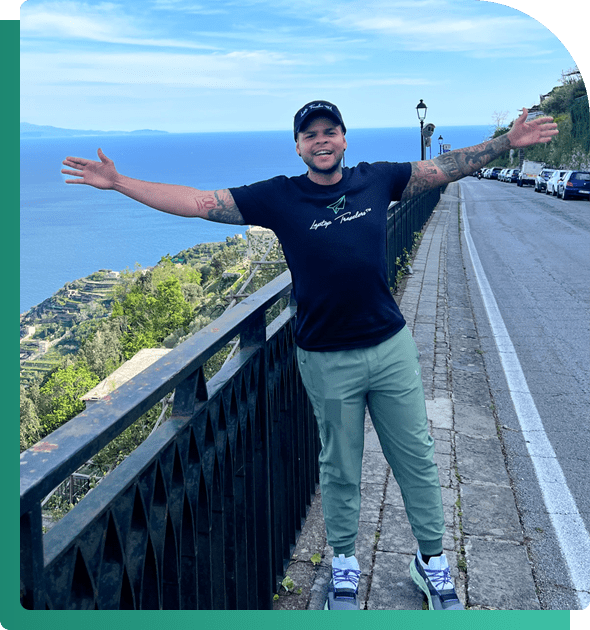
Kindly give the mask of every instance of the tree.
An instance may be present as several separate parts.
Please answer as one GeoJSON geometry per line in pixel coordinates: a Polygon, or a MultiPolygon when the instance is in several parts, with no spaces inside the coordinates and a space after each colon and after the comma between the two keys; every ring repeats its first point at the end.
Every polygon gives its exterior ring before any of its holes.
{"type": "Polygon", "coordinates": [[[545,114],[558,118],[558,116],[569,115],[569,111],[575,99],[586,94],[585,84],[577,68],[562,73],[561,85],[554,87],[548,95],[542,101],[541,106],[545,114]]]}
{"type": "Polygon", "coordinates": [[[492,115],[492,119],[495,125],[496,129],[505,128],[505,122],[509,114],[509,111],[494,111],[492,115]]]}
{"type": "Polygon", "coordinates": [[[154,290],[151,276],[133,285],[122,302],[115,302],[113,309],[113,317],[119,319],[124,331],[121,340],[124,357],[128,359],[135,355],[141,349],[155,347],[177,329],[186,330],[191,320],[192,309],[184,297],[178,277],[171,275],[165,280],[160,282],[154,290]]]}
{"type": "Polygon", "coordinates": [[[203,297],[204,293],[202,286],[200,284],[192,283],[182,285],[182,292],[185,299],[188,303],[193,304],[198,303],[199,299],[203,297]]]}
{"type": "Polygon", "coordinates": [[[201,284],[201,274],[195,267],[174,262],[169,253],[166,256],[162,257],[157,266],[151,270],[153,283],[156,287],[162,282],[174,276],[178,279],[181,285],[188,284],[201,284]]]}
{"type": "Polygon", "coordinates": [[[25,450],[41,439],[41,426],[33,400],[24,394],[21,387],[20,412],[20,448],[21,452],[25,450]]]}
{"type": "Polygon", "coordinates": [[[117,368],[121,364],[123,357],[123,350],[121,340],[122,333],[116,320],[111,319],[107,321],[101,321],[98,325],[96,330],[92,333],[82,342],[80,350],[80,357],[85,360],[88,365],[90,370],[96,374],[101,380],[105,378],[117,368]]]}
{"type": "Polygon", "coordinates": [[[98,376],[90,371],[86,362],[81,361],[59,368],[53,372],[47,381],[40,389],[40,422],[42,437],[50,433],[82,411],[85,407],[84,403],[80,398],[100,382],[98,376]]]}
{"type": "Polygon", "coordinates": [[[184,297],[181,288],[180,282],[177,277],[173,276],[158,285],[156,291],[156,301],[154,306],[155,316],[155,320],[154,324],[156,337],[161,341],[176,329],[187,327],[190,321],[191,315],[191,309],[184,297]]]}

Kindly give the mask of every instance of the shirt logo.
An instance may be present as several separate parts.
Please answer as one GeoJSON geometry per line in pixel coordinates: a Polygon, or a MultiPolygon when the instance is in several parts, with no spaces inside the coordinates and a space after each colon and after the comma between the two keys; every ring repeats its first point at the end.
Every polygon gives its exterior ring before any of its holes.
{"type": "MultiPolygon", "coordinates": [[[[337,217],[333,220],[323,220],[318,223],[314,220],[311,226],[310,225],[310,230],[317,230],[321,227],[326,229],[335,223],[339,223],[341,224],[355,220],[366,216],[373,209],[367,208],[363,211],[357,211],[353,216],[351,212],[347,212],[337,217]]],[[[332,204],[332,206],[327,206],[332,208],[337,204],[332,204]]],[[[339,212],[336,208],[334,212],[339,212]]],[[[344,200],[344,196],[340,199],[344,200]]]]}
{"type": "Polygon", "coordinates": [[[339,200],[334,203],[327,206],[327,208],[332,209],[336,215],[339,211],[340,211],[344,209],[346,201],[345,199],[345,195],[343,195],[339,200]]]}

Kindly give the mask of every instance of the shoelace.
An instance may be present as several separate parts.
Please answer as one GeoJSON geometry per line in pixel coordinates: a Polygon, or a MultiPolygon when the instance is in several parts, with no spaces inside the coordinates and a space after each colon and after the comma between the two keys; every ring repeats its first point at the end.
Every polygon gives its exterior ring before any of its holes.
{"type": "Polygon", "coordinates": [[[340,588],[343,582],[347,582],[353,585],[355,591],[356,591],[360,577],[362,571],[351,569],[343,569],[333,568],[333,575],[334,587],[335,589],[340,588]]]}
{"type": "Polygon", "coordinates": [[[447,568],[438,570],[434,569],[430,569],[426,568],[425,570],[430,580],[438,591],[442,591],[445,590],[445,586],[447,586],[454,589],[452,579],[450,575],[450,569],[448,566],[447,568]]]}

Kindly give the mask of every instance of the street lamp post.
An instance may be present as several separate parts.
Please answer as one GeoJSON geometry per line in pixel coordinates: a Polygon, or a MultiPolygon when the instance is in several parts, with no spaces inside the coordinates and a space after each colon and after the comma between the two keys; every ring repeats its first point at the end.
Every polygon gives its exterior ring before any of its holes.
{"type": "Polygon", "coordinates": [[[420,126],[421,130],[420,134],[421,140],[421,160],[425,160],[425,143],[424,139],[423,132],[424,121],[426,116],[427,107],[421,98],[419,103],[416,107],[417,114],[420,122],[420,126]]]}
{"type": "Polygon", "coordinates": [[[439,147],[439,155],[443,154],[442,153],[443,138],[441,134],[438,139],[439,147]]]}

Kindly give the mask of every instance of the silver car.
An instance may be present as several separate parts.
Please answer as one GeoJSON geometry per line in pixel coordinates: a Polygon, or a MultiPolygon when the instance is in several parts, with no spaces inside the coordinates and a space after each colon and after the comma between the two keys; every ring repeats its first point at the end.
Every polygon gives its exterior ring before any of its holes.
{"type": "Polygon", "coordinates": [[[546,190],[546,185],[548,180],[554,172],[554,169],[543,169],[537,176],[535,180],[534,188],[535,192],[541,192],[546,190]]]}
{"type": "Polygon", "coordinates": [[[546,186],[546,194],[550,194],[556,197],[557,193],[557,186],[559,181],[564,177],[568,170],[556,170],[547,181],[546,186]]]}

